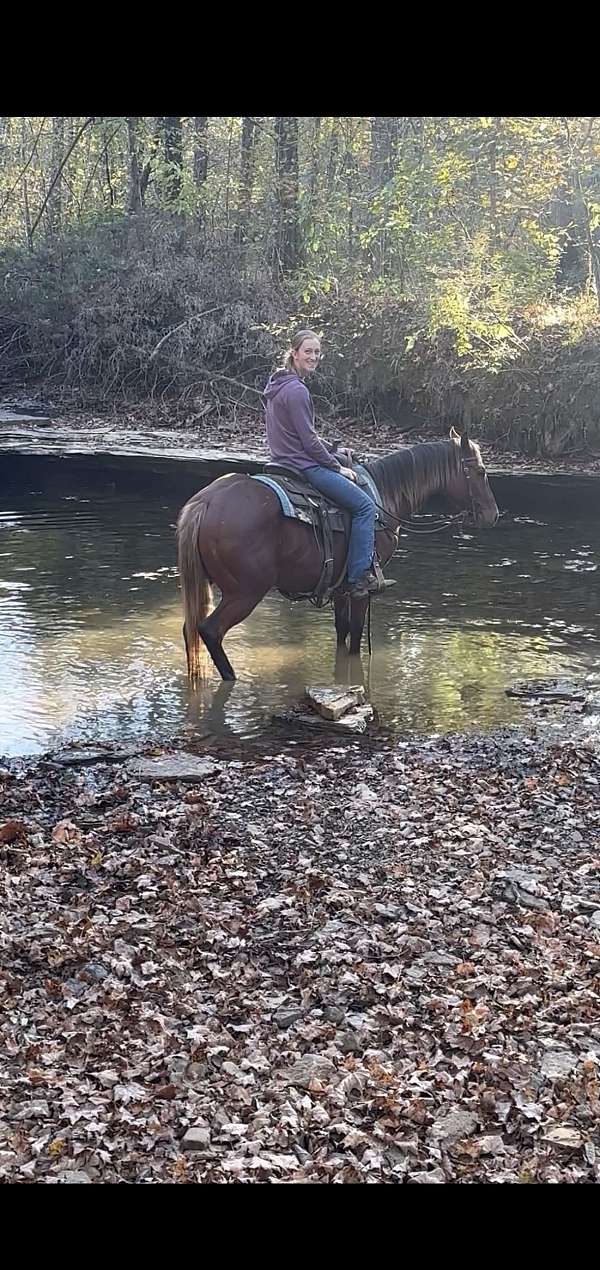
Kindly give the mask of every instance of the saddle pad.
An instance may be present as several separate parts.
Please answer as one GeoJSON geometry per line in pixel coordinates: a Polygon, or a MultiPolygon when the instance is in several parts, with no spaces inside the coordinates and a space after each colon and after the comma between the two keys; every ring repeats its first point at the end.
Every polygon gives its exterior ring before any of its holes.
{"type": "Polygon", "coordinates": [[[274,477],[258,474],[250,478],[270,487],[277,496],[284,516],[297,519],[309,525],[313,524],[315,515],[327,514],[331,531],[345,532],[346,527],[344,510],[332,503],[305,482],[299,484],[290,473],[290,479],[284,476],[274,477]]]}
{"type": "Polygon", "coordinates": [[[264,484],[273,490],[279,499],[283,515],[289,518],[296,518],[296,512],[288,495],[283,486],[278,484],[273,478],[263,475],[256,475],[251,478],[264,484]]]}
{"type": "MultiPolygon", "coordinates": [[[[328,499],[292,470],[288,472],[277,467],[274,475],[256,475],[252,478],[265,484],[275,492],[279,500],[284,516],[303,520],[310,523],[312,519],[307,504],[325,509],[333,522],[332,529],[344,529],[344,518],[341,523],[336,523],[336,517],[348,516],[337,504],[328,499]]],[[[383,524],[383,517],[379,509],[381,505],[381,497],[374,480],[363,465],[357,462],[352,465],[357,477],[357,484],[377,505],[376,523],[383,524]]]]}

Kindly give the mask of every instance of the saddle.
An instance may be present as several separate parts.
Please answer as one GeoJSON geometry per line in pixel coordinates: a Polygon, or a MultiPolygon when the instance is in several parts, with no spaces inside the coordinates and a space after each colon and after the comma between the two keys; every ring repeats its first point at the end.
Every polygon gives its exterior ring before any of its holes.
{"type": "MultiPolygon", "coordinates": [[[[274,463],[265,463],[262,474],[252,478],[267,485],[278,495],[284,516],[298,520],[312,526],[322,557],[322,566],[320,578],[314,590],[309,592],[292,594],[281,592],[291,600],[309,599],[316,607],[322,607],[330,601],[335,591],[341,586],[346,575],[351,514],[319,492],[296,470],[274,463]],[[339,577],[334,578],[334,537],[336,533],[344,533],[345,541],[344,563],[339,577]]],[[[360,465],[352,463],[360,487],[378,502],[377,492],[370,477],[360,465]]]]}

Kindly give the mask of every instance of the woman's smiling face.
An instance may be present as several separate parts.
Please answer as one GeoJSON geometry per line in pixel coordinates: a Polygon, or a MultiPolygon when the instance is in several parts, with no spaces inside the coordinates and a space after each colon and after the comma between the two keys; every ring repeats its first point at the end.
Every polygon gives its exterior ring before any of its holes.
{"type": "Polygon", "coordinates": [[[292,355],[295,370],[301,377],[314,371],[317,367],[320,359],[321,351],[320,341],[315,337],[308,337],[302,341],[300,346],[297,350],[293,350],[292,355]]]}

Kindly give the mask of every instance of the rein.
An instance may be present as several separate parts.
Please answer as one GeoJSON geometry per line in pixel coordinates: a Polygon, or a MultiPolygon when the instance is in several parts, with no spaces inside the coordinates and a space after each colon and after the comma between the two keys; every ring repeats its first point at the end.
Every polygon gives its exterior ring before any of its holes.
{"type": "Polygon", "coordinates": [[[450,516],[431,527],[415,527],[414,522],[405,521],[404,519],[395,517],[378,503],[374,503],[381,513],[393,520],[397,526],[405,532],[414,534],[416,536],[423,536],[438,533],[456,523],[462,523],[468,513],[464,511],[450,516]]]}
{"type": "MultiPolygon", "coordinates": [[[[389,518],[397,526],[405,532],[414,534],[416,536],[435,534],[458,523],[463,523],[468,515],[469,511],[462,511],[456,514],[446,516],[432,527],[417,527],[412,523],[391,513],[376,500],[373,500],[381,515],[389,518]]],[[[467,484],[470,501],[470,514],[475,520],[475,512],[474,503],[471,491],[469,466],[475,464],[477,460],[461,458],[461,465],[467,484]]]]}

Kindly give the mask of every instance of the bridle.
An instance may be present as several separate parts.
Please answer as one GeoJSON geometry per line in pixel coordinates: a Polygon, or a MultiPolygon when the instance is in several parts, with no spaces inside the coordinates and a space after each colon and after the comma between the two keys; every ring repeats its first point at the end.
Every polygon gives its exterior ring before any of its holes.
{"type": "Polygon", "coordinates": [[[485,467],[481,464],[477,458],[463,458],[461,454],[461,465],[466,484],[469,497],[470,507],[470,513],[475,524],[476,518],[476,508],[471,483],[471,479],[473,475],[473,469],[476,469],[478,474],[484,477],[487,475],[485,467]]]}
{"type": "Polygon", "coordinates": [[[413,534],[417,536],[437,533],[457,524],[464,524],[470,514],[472,522],[476,523],[476,502],[472,492],[471,479],[475,468],[479,474],[486,475],[486,470],[476,457],[464,458],[461,453],[461,468],[465,479],[469,500],[469,507],[459,513],[446,515],[433,526],[426,527],[417,527],[412,523],[394,515],[377,502],[375,504],[382,517],[387,517],[400,529],[404,532],[413,534]]]}

